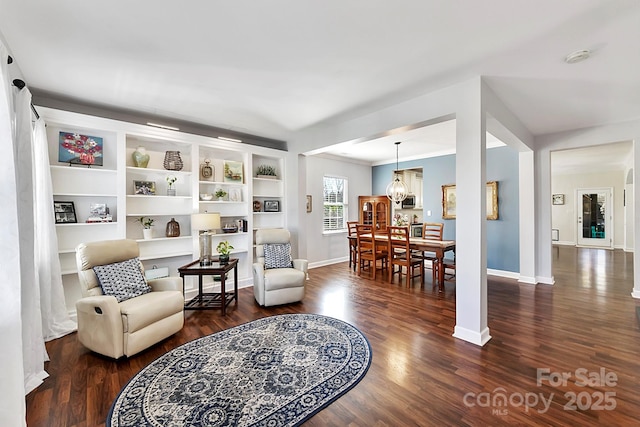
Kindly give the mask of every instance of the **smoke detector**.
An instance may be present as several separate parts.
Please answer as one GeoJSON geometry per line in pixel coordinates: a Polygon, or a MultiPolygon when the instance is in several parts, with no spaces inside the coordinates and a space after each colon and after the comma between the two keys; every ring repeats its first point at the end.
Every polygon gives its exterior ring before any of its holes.
{"type": "Polygon", "coordinates": [[[579,62],[588,59],[590,56],[590,50],[586,49],[582,49],[584,50],[578,50],[573,52],[569,54],[565,57],[565,62],[569,64],[571,64],[579,62]]]}

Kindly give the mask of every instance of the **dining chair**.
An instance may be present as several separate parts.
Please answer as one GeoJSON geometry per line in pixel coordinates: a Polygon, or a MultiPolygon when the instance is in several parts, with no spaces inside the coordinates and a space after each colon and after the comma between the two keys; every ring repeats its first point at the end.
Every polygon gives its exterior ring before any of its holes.
{"type": "Polygon", "coordinates": [[[410,246],[410,235],[408,227],[389,226],[388,231],[389,274],[389,282],[393,282],[393,275],[397,273],[402,282],[403,266],[406,270],[406,285],[409,287],[414,277],[420,276],[422,285],[424,282],[424,262],[421,254],[411,251],[410,246]],[[399,266],[399,269],[396,271],[394,266],[399,266]],[[418,274],[414,274],[417,269],[418,274]]]}
{"type": "Polygon", "coordinates": [[[384,271],[388,258],[388,253],[385,248],[383,251],[376,242],[372,226],[370,225],[358,224],[356,225],[357,247],[357,263],[358,267],[357,272],[359,276],[366,261],[372,272],[372,277],[375,281],[378,260],[381,260],[381,269],[384,271]]]}
{"type": "Polygon", "coordinates": [[[455,273],[456,265],[455,256],[455,252],[454,250],[453,257],[454,258],[444,258],[441,265],[441,268],[443,268],[444,280],[448,280],[450,281],[454,279],[455,279],[456,274],[455,273]]]}
{"type": "Polygon", "coordinates": [[[349,240],[348,238],[349,246],[349,268],[353,267],[354,272],[355,271],[358,258],[357,257],[357,246],[356,225],[359,223],[356,221],[347,221],[347,225],[349,240]]]}
{"type": "MultiPolygon", "coordinates": [[[[422,234],[423,238],[424,239],[443,241],[443,231],[444,223],[436,223],[428,222],[423,224],[422,234]]],[[[426,251],[421,254],[423,259],[425,268],[429,265],[431,266],[433,284],[437,283],[436,282],[437,274],[437,261],[436,254],[432,252],[426,251]],[[425,262],[429,260],[429,263],[425,262]]]]}

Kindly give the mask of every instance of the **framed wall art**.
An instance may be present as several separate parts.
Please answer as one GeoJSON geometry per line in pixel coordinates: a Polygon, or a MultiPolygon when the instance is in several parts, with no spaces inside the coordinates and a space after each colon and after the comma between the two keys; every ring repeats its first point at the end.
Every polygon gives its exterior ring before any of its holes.
{"type": "Polygon", "coordinates": [[[74,202],[70,201],[54,201],[54,208],[55,222],[56,224],[77,223],[76,213],[75,211],[74,202]]]}
{"type": "Polygon", "coordinates": [[[229,191],[229,201],[234,202],[241,202],[242,200],[242,192],[240,188],[230,188],[229,191]]]}
{"type": "Polygon", "coordinates": [[[242,162],[232,161],[224,161],[224,171],[223,176],[224,182],[228,182],[241,183],[243,182],[243,166],[242,162]]]}
{"type": "Polygon", "coordinates": [[[69,132],[59,132],[59,144],[58,161],[65,163],[90,166],[92,165],[103,166],[103,138],[99,137],[85,135],[69,132]]]}
{"type": "Polygon", "coordinates": [[[139,181],[135,180],[134,183],[134,195],[156,195],[156,187],[154,181],[139,181]]]}
{"type": "MultiPolygon", "coordinates": [[[[456,184],[442,185],[442,215],[443,219],[456,219],[456,207],[457,203],[456,198],[456,184]]],[[[487,220],[496,220],[499,218],[498,207],[498,181],[491,181],[486,183],[486,208],[487,220]]]]}
{"type": "Polygon", "coordinates": [[[553,194],[552,197],[552,204],[555,205],[563,205],[565,202],[564,198],[564,194],[553,194]]]}
{"type": "Polygon", "coordinates": [[[263,208],[264,212],[279,212],[279,201],[277,200],[265,200],[263,204],[263,208]]]}

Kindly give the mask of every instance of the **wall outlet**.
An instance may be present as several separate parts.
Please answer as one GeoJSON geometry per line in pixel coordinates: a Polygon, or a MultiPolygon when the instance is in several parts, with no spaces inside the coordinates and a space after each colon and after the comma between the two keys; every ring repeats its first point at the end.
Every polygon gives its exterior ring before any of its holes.
{"type": "Polygon", "coordinates": [[[430,217],[432,215],[431,210],[427,210],[427,216],[430,217]]]}

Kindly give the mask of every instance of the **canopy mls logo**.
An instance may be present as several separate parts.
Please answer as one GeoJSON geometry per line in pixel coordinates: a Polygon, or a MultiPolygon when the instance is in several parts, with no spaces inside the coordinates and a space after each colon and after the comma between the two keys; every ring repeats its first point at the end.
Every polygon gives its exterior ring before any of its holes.
{"type": "MultiPolygon", "coordinates": [[[[492,392],[466,393],[463,398],[464,405],[468,407],[477,407],[490,408],[492,415],[505,416],[509,414],[509,408],[515,408],[524,407],[525,414],[534,409],[542,415],[548,411],[556,393],[551,394],[528,392],[518,392],[508,393],[504,387],[497,387],[492,392]]],[[[536,386],[566,387],[571,385],[582,388],[588,387],[592,390],[599,387],[617,387],[618,375],[602,367],[597,371],[590,371],[585,368],[579,368],[572,372],[552,372],[550,368],[538,368],[536,375],[536,386]]],[[[564,410],[572,411],[599,410],[613,410],[618,406],[615,398],[616,393],[612,391],[567,391],[563,395],[567,402],[563,406],[564,410]]]]}

